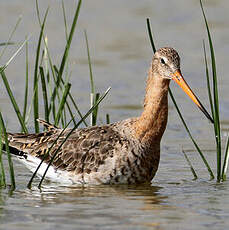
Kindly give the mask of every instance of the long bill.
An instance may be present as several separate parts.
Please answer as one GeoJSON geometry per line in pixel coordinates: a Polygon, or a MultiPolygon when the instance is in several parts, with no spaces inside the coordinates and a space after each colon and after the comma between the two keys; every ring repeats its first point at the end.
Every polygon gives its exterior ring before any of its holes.
{"type": "Polygon", "coordinates": [[[207,111],[204,107],[199,100],[192,91],[184,79],[180,71],[178,69],[172,76],[172,80],[174,80],[183,90],[192,100],[200,109],[211,122],[214,123],[214,121],[207,111]]]}

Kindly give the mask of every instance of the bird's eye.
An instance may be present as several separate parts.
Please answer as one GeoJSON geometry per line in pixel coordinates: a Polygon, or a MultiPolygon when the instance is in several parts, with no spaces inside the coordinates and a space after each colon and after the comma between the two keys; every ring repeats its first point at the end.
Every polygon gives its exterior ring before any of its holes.
{"type": "Polygon", "coordinates": [[[161,64],[165,64],[165,61],[162,57],[160,60],[161,64]]]}

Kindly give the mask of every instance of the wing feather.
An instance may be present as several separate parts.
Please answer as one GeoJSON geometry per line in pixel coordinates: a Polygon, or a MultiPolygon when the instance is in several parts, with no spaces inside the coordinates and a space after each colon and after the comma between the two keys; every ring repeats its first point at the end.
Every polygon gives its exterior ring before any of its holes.
{"type": "MultiPolygon", "coordinates": [[[[97,171],[100,165],[104,164],[105,160],[109,157],[113,157],[115,149],[116,144],[120,142],[121,138],[119,134],[112,125],[105,126],[96,126],[88,128],[75,130],[72,134],[63,145],[51,165],[56,169],[60,169],[68,171],[75,171],[75,173],[81,173],[85,172],[88,173],[97,171]]],[[[47,131],[39,134],[9,134],[9,140],[10,146],[18,150],[36,157],[43,159],[44,155],[48,152],[48,150],[56,139],[60,134],[62,130],[55,127],[43,121],[42,122],[48,129],[47,131]]],[[[62,135],[57,142],[50,151],[48,156],[45,158],[45,162],[49,163],[55,152],[70,131],[70,129],[64,131],[62,135]]]]}

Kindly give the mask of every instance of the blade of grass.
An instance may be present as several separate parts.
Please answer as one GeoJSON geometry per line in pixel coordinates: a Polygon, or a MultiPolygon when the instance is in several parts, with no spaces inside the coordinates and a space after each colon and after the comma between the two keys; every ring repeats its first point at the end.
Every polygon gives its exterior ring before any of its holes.
{"type": "Polygon", "coordinates": [[[147,20],[147,29],[150,40],[150,42],[152,49],[155,54],[156,50],[153,37],[152,34],[151,26],[150,23],[150,19],[149,18],[145,19],[147,20]]]}
{"type": "Polygon", "coordinates": [[[44,75],[48,76],[47,75],[49,70],[48,67],[49,60],[47,59],[49,59],[48,54],[48,38],[49,37],[45,36],[44,41],[45,46],[44,49],[44,75]]]}
{"type": "Polygon", "coordinates": [[[14,42],[2,42],[1,44],[0,42],[0,46],[5,46],[17,44],[14,42]]]}
{"type": "MultiPolygon", "coordinates": [[[[43,66],[44,65],[44,61],[45,51],[44,48],[41,53],[40,64],[37,65],[39,66],[43,66]]],[[[37,72],[39,73],[39,71],[37,72]]],[[[39,75],[40,74],[38,74],[38,75],[39,75]]]]}
{"type": "Polygon", "coordinates": [[[222,173],[222,181],[225,181],[226,179],[226,174],[228,166],[229,154],[229,133],[227,139],[226,144],[224,158],[222,173]]]}
{"type": "Polygon", "coordinates": [[[37,120],[39,117],[39,104],[38,87],[38,65],[40,53],[41,41],[43,33],[46,20],[48,14],[49,8],[47,8],[41,28],[38,42],[37,46],[36,55],[35,65],[34,74],[34,78],[33,89],[35,93],[34,96],[33,101],[34,119],[35,132],[38,133],[39,133],[39,125],[37,120]]]}
{"type": "Polygon", "coordinates": [[[2,154],[3,151],[2,150],[3,145],[2,140],[3,135],[2,134],[2,129],[0,125],[0,172],[1,170],[0,177],[0,188],[3,187],[5,188],[6,186],[6,180],[4,167],[3,163],[2,154]]]}
{"type": "Polygon", "coordinates": [[[91,91],[91,95],[92,93],[94,96],[95,92],[95,89],[93,77],[92,68],[90,54],[88,40],[86,30],[84,32],[86,44],[87,51],[88,61],[89,68],[90,74],[91,91]]]}
{"type": "Polygon", "coordinates": [[[43,95],[44,107],[45,115],[45,119],[48,123],[49,122],[48,109],[48,98],[47,94],[46,83],[44,74],[44,70],[43,67],[40,66],[39,68],[40,72],[41,82],[43,95]]]}
{"type": "Polygon", "coordinates": [[[1,130],[3,131],[5,146],[7,154],[8,161],[10,174],[11,184],[11,190],[14,190],[16,186],[15,181],[14,171],[13,164],[11,157],[11,154],[9,148],[8,141],[8,137],[4,123],[3,118],[1,112],[0,113],[0,122],[1,130]]]}
{"type": "MultiPolygon", "coordinates": [[[[214,179],[214,175],[207,161],[204,156],[199,147],[193,138],[189,130],[177,105],[174,97],[170,88],[169,89],[169,94],[174,104],[180,118],[188,134],[196,148],[206,167],[209,173],[211,179],[214,179]]],[[[147,19],[147,26],[148,32],[150,39],[151,45],[154,53],[156,51],[152,35],[150,23],[149,19],[147,19]]]]}
{"type": "Polygon", "coordinates": [[[212,70],[213,84],[213,88],[214,108],[214,122],[215,134],[217,149],[217,181],[219,182],[221,179],[221,136],[220,129],[219,110],[218,90],[216,67],[216,66],[214,50],[210,32],[208,24],[205,13],[203,8],[202,1],[200,0],[200,4],[202,12],[204,19],[205,24],[207,31],[209,44],[211,57],[212,70]]]}
{"type": "MultiPolygon", "coordinates": [[[[92,113],[93,117],[92,115],[92,124],[93,126],[96,125],[97,121],[98,110],[98,106],[96,107],[95,108],[92,113]]],[[[94,101],[94,105],[96,103],[100,96],[99,92],[98,94],[97,92],[95,95],[94,101]]]]}
{"type": "MultiPolygon", "coordinates": [[[[93,107],[94,101],[94,94],[92,93],[90,93],[90,107],[93,107]]],[[[93,126],[93,111],[90,116],[90,125],[93,126]]]]}
{"type": "MultiPolygon", "coordinates": [[[[67,123],[67,113],[65,107],[64,107],[63,111],[63,115],[61,119],[62,125],[62,127],[65,127],[67,123]]],[[[67,101],[66,100],[66,102],[67,102],[67,101]]],[[[65,102],[65,104],[66,104],[66,103],[65,102]]]]}
{"type": "Polygon", "coordinates": [[[2,66],[0,72],[5,70],[11,62],[13,60],[23,47],[30,38],[29,36],[27,40],[26,38],[24,41],[19,47],[16,51],[10,58],[4,66],[2,66]]]}
{"type": "Polygon", "coordinates": [[[27,111],[26,117],[25,120],[25,125],[28,123],[31,113],[33,105],[33,100],[35,92],[33,90],[32,94],[33,93],[31,100],[31,102],[27,111]]]}
{"type": "Polygon", "coordinates": [[[110,124],[110,118],[109,114],[106,114],[106,124],[110,124]]]}
{"type": "Polygon", "coordinates": [[[48,170],[51,165],[57,154],[69,137],[77,128],[83,121],[83,120],[87,118],[100,103],[106,96],[110,90],[111,88],[109,87],[106,91],[95,104],[92,108],[89,109],[89,110],[79,122],[74,127],[66,136],[65,138],[55,151],[45,171],[42,177],[38,186],[38,188],[41,188],[42,183],[48,170]]]}
{"type": "MultiPolygon", "coordinates": [[[[65,8],[64,1],[62,0],[62,8],[64,21],[65,33],[66,39],[66,43],[68,40],[68,34],[67,21],[66,17],[65,8]]],[[[69,58],[66,59],[65,75],[66,76],[65,78],[65,82],[69,82],[70,75],[69,72],[69,58]]],[[[66,114],[65,107],[64,108],[64,114],[66,114]]],[[[63,121],[64,117],[64,115],[62,118],[63,121]]],[[[64,125],[63,126],[64,128],[64,125]]]]}
{"type": "Polygon", "coordinates": [[[11,42],[11,40],[18,26],[21,21],[22,17],[20,16],[17,21],[16,24],[13,29],[9,37],[7,42],[3,44],[5,44],[5,46],[1,53],[0,54],[0,59],[1,59],[9,44],[13,44],[11,42]]]}
{"type": "Polygon", "coordinates": [[[63,113],[64,106],[66,102],[67,97],[69,93],[71,86],[71,85],[69,82],[67,85],[66,83],[65,89],[63,93],[63,94],[58,110],[56,118],[54,125],[56,125],[56,127],[59,123],[59,121],[63,114],[62,111],[63,113]]]}
{"type": "Polygon", "coordinates": [[[36,10],[38,18],[39,24],[42,25],[40,15],[38,4],[38,0],[36,0],[36,10]]]}
{"type": "Polygon", "coordinates": [[[207,82],[208,94],[211,110],[211,111],[213,119],[214,121],[214,109],[212,99],[211,87],[210,82],[209,72],[208,68],[208,64],[206,54],[205,43],[203,40],[203,46],[204,54],[205,66],[206,76],[207,82]]]}
{"type": "Polygon", "coordinates": [[[26,75],[25,86],[24,101],[23,117],[24,123],[25,121],[27,109],[28,93],[28,42],[26,42],[26,75]]]}
{"type": "MultiPolygon", "coordinates": [[[[91,93],[90,96],[91,107],[95,104],[98,99],[99,95],[100,94],[95,94],[95,87],[93,78],[92,67],[90,53],[88,39],[86,29],[84,32],[86,44],[87,51],[88,61],[90,76],[91,93]]],[[[98,106],[91,114],[91,126],[96,125],[97,116],[98,108],[98,106]]]]}
{"type": "Polygon", "coordinates": [[[4,72],[4,70],[3,72],[1,68],[0,70],[0,73],[1,75],[5,86],[8,94],[10,98],[12,104],[17,116],[20,123],[22,129],[24,133],[28,133],[28,131],[23,118],[19,109],[19,106],[18,106],[16,101],[10,88],[10,86],[8,82],[7,78],[4,72]]]}
{"type": "Polygon", "coordinates": [[[195,181],[198,177],[195,171],[193,166],[192,166],[191,162],[188,157],[184,150],[182,150],[182,151],[187,162],[194,177],[194,179],[195,181]]]}
{"type": "Polygon", "coordinates": [[[63,12],[64,24],[65,28],[66,42],[68,38],[68,30],[67,25],[66,14],[65,10],[64,1],[62,0],[62,8],[63,12]]]}
{"type": "MultiPolygon", "coordinates": [[[[53,120],[57,119],[56,118],[56,104],[54,100],[52,102],[52,108],[53,120]]],[[[48,115],[51,113],[48,111],[49,112],[48,115]]],[[[50,107],[49,108],[50,110],[50,107]]]]}

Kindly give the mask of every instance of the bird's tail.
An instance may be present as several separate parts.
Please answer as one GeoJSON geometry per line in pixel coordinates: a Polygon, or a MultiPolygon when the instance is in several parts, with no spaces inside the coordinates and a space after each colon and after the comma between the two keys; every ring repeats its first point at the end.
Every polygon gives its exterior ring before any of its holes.
{"type": "MultiPolygon", "coordinates": [[[[43,120],[39,119],[38,118],[39,123],[41,123],[47,130],[47,131],[40,133],[36,134],[32,134],[12,133],[8,133],[8,140],[10,151],[13,154],[19,157],[23,157],[26,158],[28,154],[33,155],[35,156],[36,154],[43,155],[42,151],[43,151],[48,148],[48,141],[47,141],[58,129],[57,127],[43,120]]],[[[5,145],[3,145],[3,149],[5,149],[5,145]]],[[[4,137],[3,140],[4,142],[4,137]]]]}

